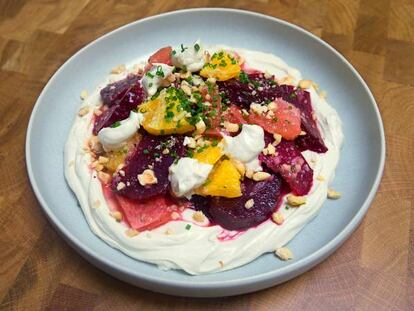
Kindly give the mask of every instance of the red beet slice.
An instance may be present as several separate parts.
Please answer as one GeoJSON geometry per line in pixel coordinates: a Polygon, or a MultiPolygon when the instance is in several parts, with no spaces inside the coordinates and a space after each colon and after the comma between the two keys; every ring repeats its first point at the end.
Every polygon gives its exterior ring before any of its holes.
{"type": "Polygon", "coordinates": [[[127,78],[110,84],[100,91],[101,96],[103,103],[109,107],[109,109],[105,110],[100,116],[96,117],[93,130],[94,135],[97,135],[102,128],[107,127],[118,121],[125,119],[129,116],[130,111],[134,109],[145,100],[146,95],[139,81],[140,76],[136,75],[129,75],[127,78]]]}
{"type": "Polygon", "coordinates": [[[124,173],[123,176],[118,173],[113,179],[111,187],[113,191],[122,196],[132,199],[137,199],[141,200],[150,198],[158,195],[167,193],[169,183],[168,176],[168,169],[177,157],[183,157],[185,150],[183,144],[183,138],[180,136],[155,136],[144,133],[142,139],[131,156],[127,159],[125,167],[122,169],[124,173]],[[138,180],[138,174],[141,174],[145,169],[149,169],[151,166],[157,179],[157,184],[142,186],[138,180]],[[125,187],[119,190],[117,189],[120,182],[124,183],[125,187]],[[163,154],[162,151],[167,148],[169,149],[169,154],[163,154]]]}
{"type": "Polygon", "coordinates": [[[273,77],[269,79],[265,78],[263,73],[255,73],[247,75],[247,80],[233,79],[219,83],[219,90],[223,97],[223,101],[227,104],[231,103],[243,108],[248,109],[252,102],[261,103],[266,103],[274,100],[277,98],[281,98],[290,103],[301,110],[301,128],[308,134],[298,137],[296,141],[301,150],[310,150],[321,153],[327,152],[327,148],[324,143],[316,123],[313,117],[313,111],[309,92],[301,89],[295,89],[295,87],[288,85],[276,85],[273,77]]]}
{"type": "Polygon", "coordinates": [[[276,154],[267,156],[261,155],[259,156],[261,161],[265,163],[268,168],[275,172],[280,174],[290,187],[292,192],[297,195],[304,195],[308,193],[312,186],[313,180],[313,171],[310,167],[301,153],[299,148],[292,142],[283,140],[276,148],[276,154]]]}
{"type": "Polygon", "coordinates": [[[166,223],[172,220],[171,215],[172,212],[177,210],[177,205],[168,197],[164,195],[154,197],[148,200],[133,200],[117,195],[115,197],[119,205],[121,212],[123,213],[124,219],[132,228],[140,231],[153,229],[166,223]]]}
{"type": "Polygon", "coordinates": [[[242,196],[237,198],[231,198],[216,197],[206,198],[195,196],[191,199],[195,209],[203,211],[212,222],[219,225],[228,230],[245,230],[259,224],[268,219],[277,206],[282,184],[281,180],[276,174],[266,181],[257,182],[246,178],[242,183],[242,196]],[[248,210],[245,206],[246,202],[251,199],[254,201],[254,206],[248,210]]]}

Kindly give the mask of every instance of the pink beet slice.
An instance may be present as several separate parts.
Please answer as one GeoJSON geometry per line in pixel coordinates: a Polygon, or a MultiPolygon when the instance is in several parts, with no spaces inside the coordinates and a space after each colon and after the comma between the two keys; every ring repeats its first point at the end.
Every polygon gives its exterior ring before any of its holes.
{"type": "Polygon", "coordinates": [[[131,156],[127,159],[126,164],[123,170],[125,174],[123,176],[118,173],[113,179],[111,187],[114,192],[130,199],[137,199],[141,200],[150,198],[158,195],[167,193],[169,183],[168,176],[168,169],[175,159],[183,156],[185,151],[183,144],[183,140],[181,136],[155,136],[144,133],[142,139],[131,156]],[[138,180],[138,174],[151,167],[157,179],[157,184],[142,186],[138,180]],[[121,181],[125,184],[125,188],[118,190],[118,185],[121,181]],[[167,148],[169,149],[169,154],[163,154],[162,151],[167,148]]]}
{"type": "Polygon", "coordinates": [[[276,147],[276,154],[274,155],[260,156],[260,160],[265,163],[268,168],[273,171],[280,174],[290,187],[292,192],[297,195],[306,195],[311,189],[313,181],[313,171],[310,167],[301,153],[299,148],[296,146],[294,142],[282,140],[276,147]]]}
{"type": "Polygon", "coordinates": [[[140,76],[136,75],[129,75],[127,78],[110,84],[104,88],[100,92],[103,103],[109,108],[103,112],[100,116],[96,117],[93,130],[94,135],[97,135],[102,128],[107,127],[118,121],[125,119],[129,116],[130,111],[134,109],[145,100],[146,95],[139,81],[140,76]]]}
{"type": "Polygon", "coordinates": [[[213,223],[219,225],[228,230],[244,230],[258,225],[268,219],[277,206],[282,184],[280,177],[276,175],[265,181],[257,182],[246,178],[242,183],[242,196],[237,198],[232,198],[214,197],[206,198],[198,196],[193,196],[192,201],[193,205],[196,210],[202,210],[213,223]],[[251,199],[254,201],[254,206],[248,210],[245,206],[246,202],[251,199]]]}
{"type": "Polygon", "coordinates": [[[126,222],[134,229],[141,231],[146,230],[150,230],[162,225],[170,221],[172,212],[177,210],[177,206],[167,195],[161,195],[145,200],[133,200],[117,195],[115,197],[126,222]]]}

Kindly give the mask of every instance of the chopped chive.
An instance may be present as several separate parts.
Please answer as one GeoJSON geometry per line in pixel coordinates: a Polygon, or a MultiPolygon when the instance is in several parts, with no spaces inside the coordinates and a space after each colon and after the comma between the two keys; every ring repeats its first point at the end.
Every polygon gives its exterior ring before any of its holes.
{"type": "Polygon", "coordinates": [[[191,225],[189,224],[187,224],[185,228],[186,230],[190,230],[191,229],[191,225]]]}
{"type": "Polygon", "coordinates": [[[117,121],[115,122],[111,125],[110,126],[111,128],[115,128],[120,126],[121,125],[120,121],[117,121]]]}
{"type": "Polygon", "coordinates": [[[148,149],[144,149],[143,152],[145,154],[149,154],[149,150],[148,149]]]}
{"type": "Polygon", "coordinates": [[[194,48],[197,53],[200,49],[200,48],[199,44],[195,44],[194,47],[194,48]]]}

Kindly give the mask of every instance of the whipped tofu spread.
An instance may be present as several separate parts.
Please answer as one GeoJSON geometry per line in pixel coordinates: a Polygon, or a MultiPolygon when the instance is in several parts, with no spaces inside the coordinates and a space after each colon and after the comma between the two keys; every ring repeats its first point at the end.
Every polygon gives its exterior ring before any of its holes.
{"type": "MultiPolygon", "coordinates": [[[[186,208],[180,218],[171,221],[155,229],[132,236],[125,234],[128,229],[126,224],[114,220],[96,171],[90,169],[91,157],[85,150],[85,142],[92,136],[94,109],[103,105],[98,92],[109,83],[126,77],[127,72],[108,76],[97,89],[84,100],[81,108],[87,107],[89,112],[81,116],[76,116],[65,146],[64,158],[66,179],[78,200],[92,231],[109,245],[136,259],[157,265],[162,269],[180,269],[194,275],[218,272],[235,268],[248,263],[265,253],[270,252],[285,245],[317,214],[327,197],[328,186],[332,182],[339,159],[343,138],[340,118],[337,113],[311,85],[307,90],[310,94],[319,129],[328,149],[326,153],[306,151],[302,154],[314,171],[313,185],[306,197],[306,203],[299,208],[279,208],[284,220],[283,225],[278,225],[270,219],[239,234],[224,229],[217,225],[210,225],[207,219],[197,222],[194,218],[194,210],[186,208]],[[187,224],[191,224],[191,230],[186,230],[187,224]]],[[[196,71],[202,68],[205,63],[201,52],[205,49],[211,53],[223,49],[234,51],[243,58],[247,66],[273,75],[279,80],[288,76],[296,86],[302,78],[299,71],[288,66],[281,58],[266,53],[218,45],[204,48],[200,43],[198,48],[191,47],[183,50],[178,47],[172,59],[175,66],[184,66],[191,71],[196,71]]],[[[231,157],[236,158],[257,170],[261,169],[257,156],[264,147],[263,129],[255,125],[244,125],[240,134],[234,137],[224,137],[225,152],[231,157]]],[[[170,168],[170,179],[173,190],[177,195],[188,195],[196,187],[204,182],[212,167],[190,158],[182,158],[170,168]]],[[[119,127],[103,129],[97,134],[105,149],[112,150],[118,148],[139,129],[141,118],[139,113],[131,112],[129,118],[120,122],[119,127]]],[[[156,78],[172,72],[172,66],[161,64],[155,64],[150,71],[154,79],[145,75],[141,82],[150,95],[154,94],[161,80],[156,78]]],[[[135,64],[145,67],[147,57],[132,61],[127,67],[131,73],[135,64]]]]}

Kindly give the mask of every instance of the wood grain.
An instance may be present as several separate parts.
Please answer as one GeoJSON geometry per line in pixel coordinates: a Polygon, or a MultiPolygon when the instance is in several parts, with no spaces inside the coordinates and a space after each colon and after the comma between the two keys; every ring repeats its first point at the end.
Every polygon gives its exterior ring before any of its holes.
{"type": "Polygon", "coordinates": [[[0,229],[0,309],[41,310],[317,310],[414,310],[414,214],[413,210],[414,188],[414,125],[414,2],[410,0],[245,0],[238,1],[222,0],[173,1],[97,0],[58,1],[45,0],[0,0],[0,229]],[[151,15],[176,9],[202,6],[222,6],[252,10],[284,19],[302,26],[331,44],[347,57],[367,81],[377,100],[384,120],[387,140],[387,161],[383,180],[374,202],[362,224],[351,237],[338,251],[317,267],[290,282],[254,294],[218,299],[195,299],[171,297],[146,291],[121,282],[105,274],[81,258],[57,235],[42,213],[29,184],[24,161],[24,143],[27,124],[34,103],[42,88],[53,73],[70,56],[89,42],[107,32],[132,21],[151,15]]]}

